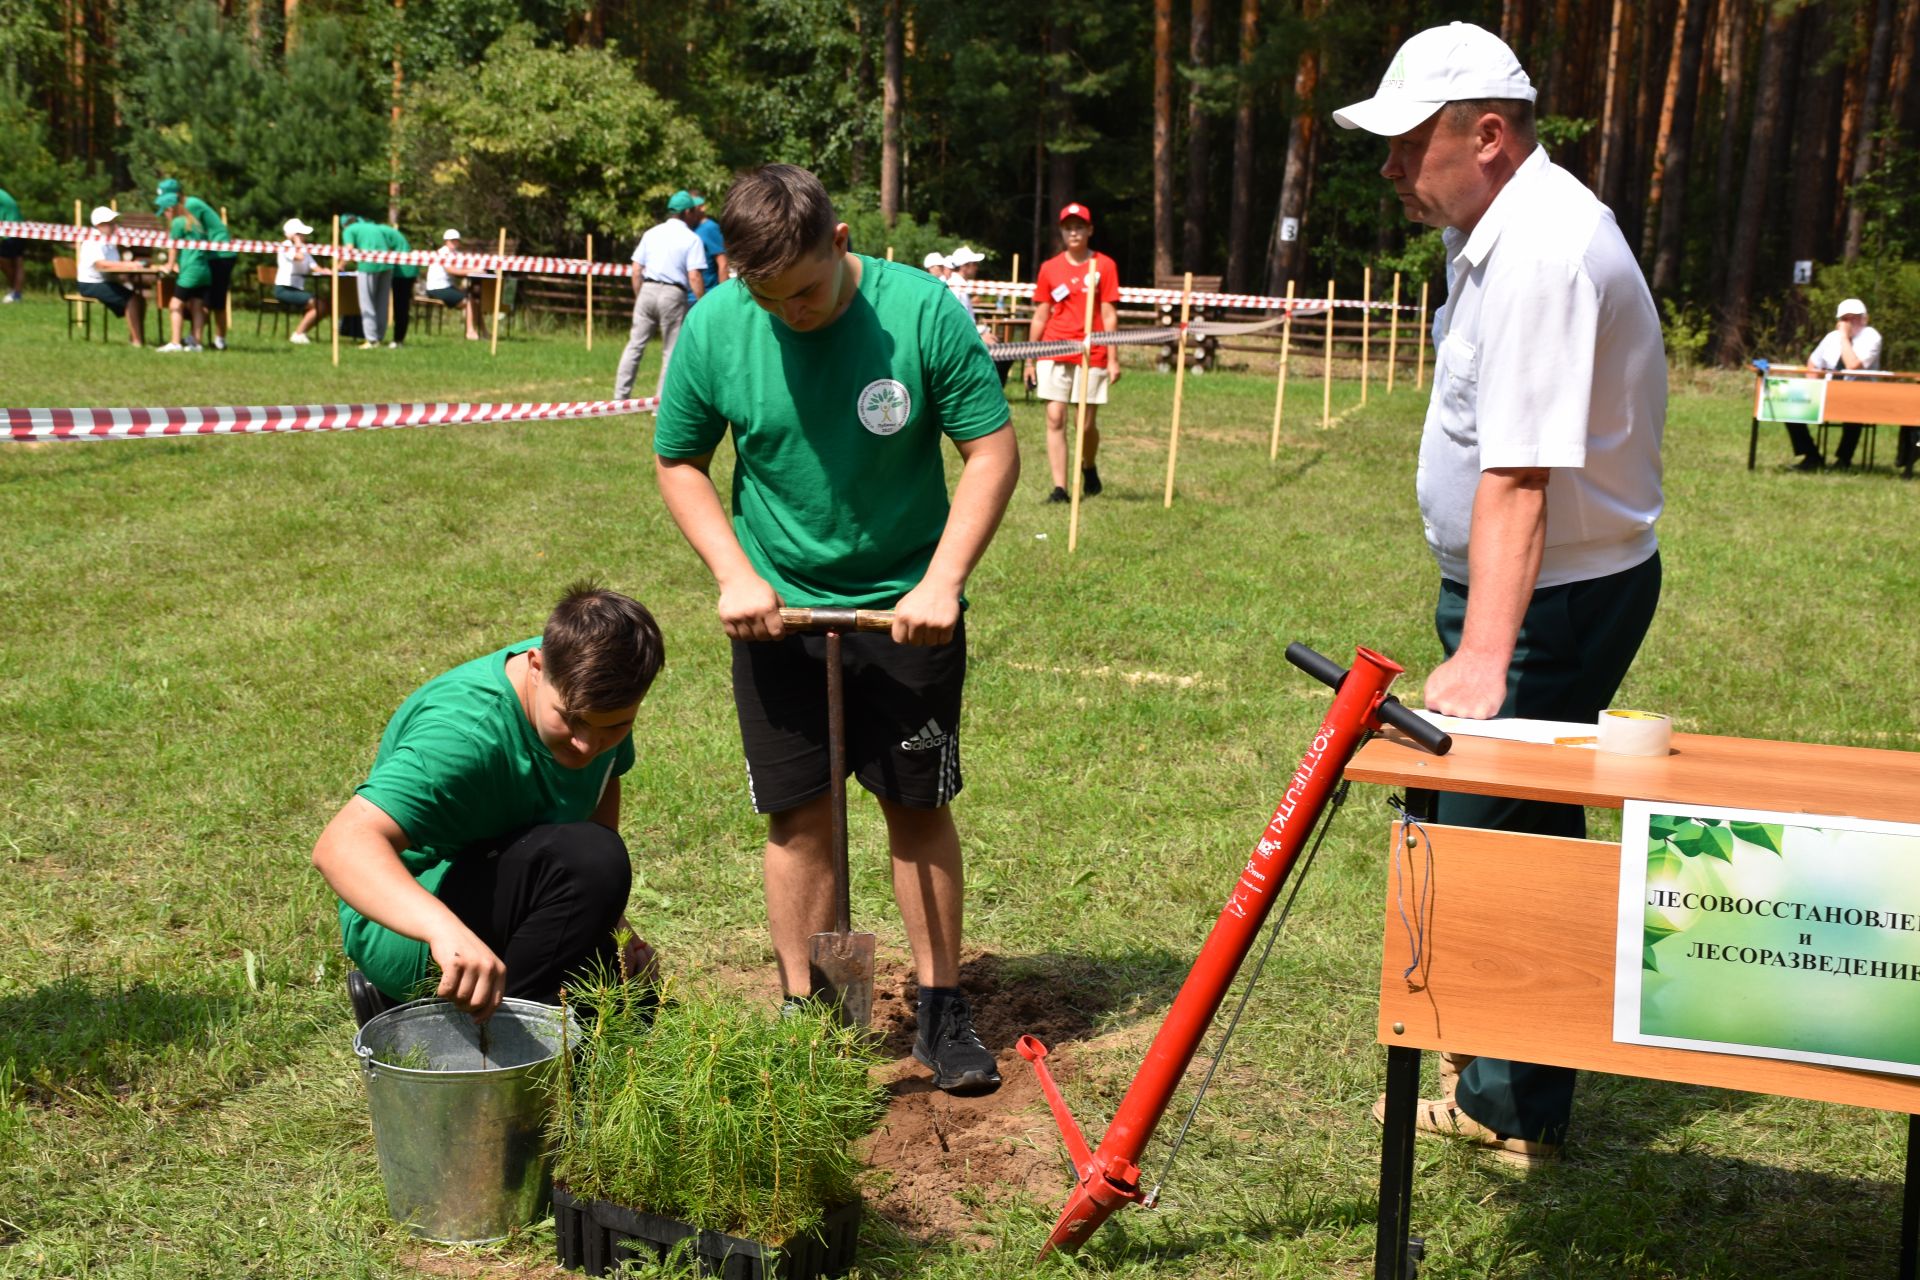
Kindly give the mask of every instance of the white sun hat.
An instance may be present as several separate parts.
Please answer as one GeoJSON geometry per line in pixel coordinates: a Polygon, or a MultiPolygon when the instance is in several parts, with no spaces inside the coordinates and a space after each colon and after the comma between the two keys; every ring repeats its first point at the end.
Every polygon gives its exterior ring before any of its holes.
{"type": "Polygon", "coordinates": [[[1472,23],[1452,22],[1445,26],[1430,28],[1411,37],[1396,53],[1374,96],[1333,112],[1334,123],[1348,129],[1360,128],[1384,137],[1396,137],[1417,127],[1448,102],[1486,99],[1536,100],[1536,91],[1510,48],[1498,36],[1472,23]]]}
{"type": "Polygon", "coordinates": [[[946,257],[937,251],[933,251],[924,256],[923,267],[929,269],[936,267],[945,267],[951,265],[946,257]]]}
{"type": "Polygon", "coordinates": [[[957,267],[985,261],[985,255],[976,252],[967,245],[962,245],[947,257],[949,266],[957,267]]]}
{"type": "Polygon", "coordinates": [[[91,224],[97,228],[118,219],[118,213],[108,206],[95,206],[90,215],[91,224]]]}
{"type": "Polygon", "coordinates": [[[313,234],[314,228],[295,216],[286,221],[283,228],[283,232],[288,235],[298,234],[303,235],[313,234]]]}
{"type": "Polygon", "coordinates": [[[1858,298],[1848,298],[1837,305],[1836,318],[1843,318],[1849,315],[1866,315],[1868,310],[1865,302],[1858,298]]]}

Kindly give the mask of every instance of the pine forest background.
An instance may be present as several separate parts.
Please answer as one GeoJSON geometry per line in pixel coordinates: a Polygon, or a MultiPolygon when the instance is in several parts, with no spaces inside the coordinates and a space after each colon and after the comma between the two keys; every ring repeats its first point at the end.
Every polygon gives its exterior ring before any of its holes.
{"type": "Polygon", "coordinates": [[[1797,361],[1847,293],[1867,298],[1895,369],[1920,364],[1920,0],[1404,0],[1343,6],[1323,0],[1147,0],[1103,6],[932,0],[186,0],[0,0],[0,181],[32,219],[69,220],[74,198],[138,209],[163,173],[229,208],[239,234],[274,235],[285,217],[368,212],[430,237],[446,224],[487,240],[500,225],[527,251],[579,254],[590,232],[606,257],[657,218],[666,194],[684,186],[723,194],[730,173],[771,159],[801,163],[823,174],[867,252],[891,243],[903,259],[964,239],[992,255],[989,275],[1054,252],[1050,214],[1071,198],[1094,207],[1098,241],[1132,284],[1190,269],[1241,291],[1315,293],[1331,277],[1351,290],[1366,265],[1439,281],[1438,236],[1406,223],[1379,174],[1383,144],[1332,126],[1332,109],[1371,93],[1394,47],[1421,27],[1458,18],[1487,25],[1515,46],[1540,92],[1542,141],[1613,208],[1661,303],[1676,360],[1730,363],[1752,353],[1797,361]],[[1816,263],[1812,286],[1792,285],[1795,261],[1816,263]]]}

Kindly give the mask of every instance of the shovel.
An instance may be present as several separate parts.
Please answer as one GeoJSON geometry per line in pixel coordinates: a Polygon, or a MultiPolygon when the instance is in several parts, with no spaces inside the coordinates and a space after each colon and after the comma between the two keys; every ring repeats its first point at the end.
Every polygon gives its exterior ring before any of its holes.
{"type": "Polygon", "coordinates": [[[825,632],[826,646],[829,758],[836,930],[809,936],[810,994],[835,1006],[845,1026],[865,1030],[871,1022],[875,960],[875,934],[851,932],[847,823],[845,723],[841,639],[844,631],[890,631],[893,619],[892,611],[782,608],[782,625],[791,630],[825,632]]]}

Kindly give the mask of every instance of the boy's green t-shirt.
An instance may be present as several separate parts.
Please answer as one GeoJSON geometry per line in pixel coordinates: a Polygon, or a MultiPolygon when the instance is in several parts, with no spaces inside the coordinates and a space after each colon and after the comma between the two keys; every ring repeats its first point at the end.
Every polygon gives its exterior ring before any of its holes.
{"type": "Polygon", "coordinates": [[[14,198],[4,190],[0,190],[0,222],[15,222],[22,221],[20,208],[14,198]]]}
{"type": "MultiPolygon", "coordinates": [[[[581,769],[570,769],[556,761],[531,724],[504,669],[508,658],[541,645],[535,636],[449,670],[416,690],[393,715],[384,732],[371,773],[355,792],[390,816],[405,831],[410,845],[401,860],[421,886],[434,893],[456,857],[482,856],[491,843],[531,825],[582,821],[591,816],[611,778],[627,773],[636,759],[631,735],[581,769]]],[[[430,970],[427,944],[387,930],[341,901],[339,915],[346,952],[376,986],[394,998],[407,995],[430,970]]]]}
{"type": "MultiPolygon", "coordinates": [[[[176,251],[177,269],[173,284],[180,289],[210,284],[211,274],[207,264],[208,252],[200,249],[180,249],[176,251]]],[[[169,237],[178,240],[204,240],[209,238],[205,227],[192,216],[174,216],[169,225],[169,237]]]]}
{"type": "Polygon", "coordinates": [[[757,305],[740,279],[723,282],[689,313],[674,350],[655,425],[655,452],[669,459],[712,453],[731,426],[737,458],[732,487],[733,527],[750,562],[786,603],[798,606],[889,607],[920,581],[944,528],[949,508],[940,437],[961,441],[987,436],[1009,422],[1009,407],[992,362],[965,309],[943,283],[920,271],[861,256],[862,278],[855,298],[842,316],[822,331],[796,332],[757,305]]]}
{"type": "MultiPolygon", "coordinates": [[[[399,252],[411,252],[411,245],[403,233],[393,226],[382,224],[380,229],[386,242],[385,248],[399,252]]],[[[396,264],[393,269],[396,278],[411,280],[417,278],[421,269],[418,264],[396,264]]]]}
{"type": "MultiPolygon", "coordinates": [[[[372,251],[389,251],[392,247],[387,239],[385,227],[363,219],[343,228],[340,241],[345,245],[358,249],[372,251]]],[[[359,261],[354,264],[355,271],[367,274],[389,273],[393,270],[392,264],[372,261],[359,261]]]]}

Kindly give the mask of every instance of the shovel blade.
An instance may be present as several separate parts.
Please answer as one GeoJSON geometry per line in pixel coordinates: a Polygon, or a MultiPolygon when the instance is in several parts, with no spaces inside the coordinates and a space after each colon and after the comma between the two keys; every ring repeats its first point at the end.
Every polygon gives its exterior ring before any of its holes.
{"type": "Polygon", "coordinates": [[[871,1021],[875,964],[875,934],[824,932],[811,935],[809,941],[810,982],[812,996],[836,1006],[844,1024],[852,1028],[867,1030],[871,1021]]]}

